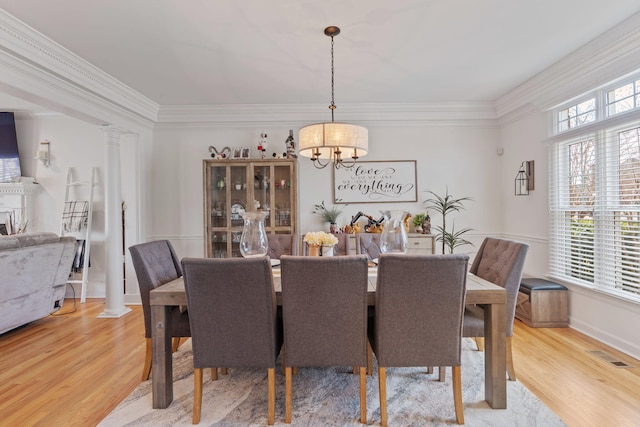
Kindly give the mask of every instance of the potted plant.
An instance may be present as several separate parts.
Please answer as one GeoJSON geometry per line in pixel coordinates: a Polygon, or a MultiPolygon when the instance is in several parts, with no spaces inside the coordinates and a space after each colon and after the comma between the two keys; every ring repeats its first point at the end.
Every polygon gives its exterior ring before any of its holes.
{"type": "Polygon", "coordinates": [[[462,210],[464,207],[463,201],[472,200],[470,197],[454,198],[448,192],[447,187],[444,198],[431,191],[426,191],[434,197],[424,201],[424,205],[442,215],[442,226],[434,226],[438,235],[437,240],[442,242],[442,254],[446,253],[446,248],[449,248],[449,253],[453,253],[455,248],[461,246],[469,244],[473,246],[473,244],[461,236],[473,229],[467,228],[455,231],[455,224],[452,225],[451,231],[447,231],[446,226],[446,219],[448,214],[462,210]]]}
{"type": "Polygon", "coordinates": [[[330,223],[330,232],[335,233],[337,225],[337,218],[341,215],[342,211],[347,205],[340,209],[336,206],[330,207],[326,207],[324,201],[322,201],[321,204],[315,204],[314,206],[313,213],[320,215],[323,221],[330,223]]]}
{"type": "Polygon", "coordinates": [[[417,213],[419,214],[414,215],[412,221],[417,233],[422,233],[422,225],[426,218],[426,214],[421,213],[417,213]]]}

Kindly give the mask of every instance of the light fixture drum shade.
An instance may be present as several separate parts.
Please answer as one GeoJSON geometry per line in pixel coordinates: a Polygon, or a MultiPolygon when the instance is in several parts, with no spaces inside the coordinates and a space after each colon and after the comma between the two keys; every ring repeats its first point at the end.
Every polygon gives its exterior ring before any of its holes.
{"type": "Polygon", "coordinates": [[[313,157],[314,153],[318,150],[320,154],[317,158],[326,159],[333,159],[335,151],[341,151],[341,158],[360,157],[366,155],[368,151],[368,130],[364,127],[345,123],[335,122],[327,122],[308,125],[300,129],[298,141],[299,145],[299,154],[306,157],[313,157]]]}

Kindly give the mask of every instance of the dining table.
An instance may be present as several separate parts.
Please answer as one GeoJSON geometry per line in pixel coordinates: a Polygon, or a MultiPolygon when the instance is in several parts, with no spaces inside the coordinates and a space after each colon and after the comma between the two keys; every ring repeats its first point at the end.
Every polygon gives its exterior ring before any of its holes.
{"type": "MultiPolygon", "coordinates": [[[[465,303],[481,305],[484,309],[484,338],[485,342],[484,359],[484,374],[485,400],[493,409],[507,409],[506,382],[506,293],[505,289],[468,272],[465,303]]],[[[186,306],[187,302],[183,278],[180,277],[150,291],[150,299],[152,326],[152,404],[154,409],[167,408],[173,399],[173,383],[170,308],[177,306],[186,306]]],[[[375,294],[377,274],[377,267],[369,267],[368,306],[375,306],[375,294]]],[[[279,268],[275,267],[273,271],[274,285],[278,305],[282,304],[279,268]]]]}

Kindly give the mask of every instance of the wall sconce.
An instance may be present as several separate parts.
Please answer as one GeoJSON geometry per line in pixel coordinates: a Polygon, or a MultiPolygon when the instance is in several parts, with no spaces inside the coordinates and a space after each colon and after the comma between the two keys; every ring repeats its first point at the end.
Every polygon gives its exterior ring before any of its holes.
{"type": "Polygon", "coordinates": [[[530,161],[526,161],[522,163],[518,172],[515,178],[515,196],[524,196],[529,195],[530,191],[534,190],[534,160],[530,161]]]}
{"type": "Polygon", "coordinates": [[[46,140],[41,142],[40,143],[39,148],[37,152],[36,159],[41,160],[45,168],[50,166],[50,141],[46,140]]]}

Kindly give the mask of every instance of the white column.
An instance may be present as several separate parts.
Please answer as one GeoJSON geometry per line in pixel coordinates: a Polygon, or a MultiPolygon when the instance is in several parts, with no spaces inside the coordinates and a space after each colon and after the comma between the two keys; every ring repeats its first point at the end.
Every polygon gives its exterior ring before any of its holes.
{"type": "Polygon", "coordinates": [[[124,287],[122,241],[121,206],[122,202],[120,172],[120,151],[119,140],[121,131],[111,126],[103,127],[106,145],[105,201],[105,240],[106,262],[106,289],[105,310],[97,317],[102,318],[118,318],[132,310],[124,305],[124,287]]]}

